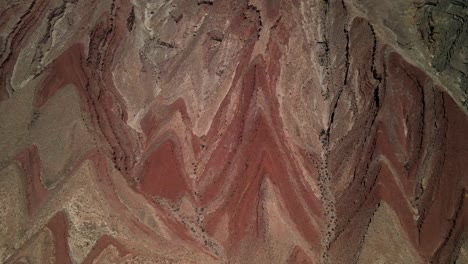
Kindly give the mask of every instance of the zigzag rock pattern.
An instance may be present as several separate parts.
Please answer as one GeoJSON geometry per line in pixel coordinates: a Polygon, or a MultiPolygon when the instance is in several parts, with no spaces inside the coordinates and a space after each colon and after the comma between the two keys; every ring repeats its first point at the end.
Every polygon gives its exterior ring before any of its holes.
{"type": "Polygon", "coordinates": [[[468,263],[467,219],[468,123],[466,108],[468,7],[464,1],[410,1],[296,0],[222,0],[204,1],[182,0],[19,0],[2,2],[0,10],[0,263],[468,263]]]}

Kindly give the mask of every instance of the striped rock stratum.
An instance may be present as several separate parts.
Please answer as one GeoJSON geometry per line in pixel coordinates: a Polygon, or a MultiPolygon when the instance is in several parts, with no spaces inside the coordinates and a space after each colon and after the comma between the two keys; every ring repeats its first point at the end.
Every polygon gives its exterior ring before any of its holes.
{"type": "Polygon", "coordinates": [[[385,0],[381,1],[359,0],[141,0],[0,0],[0,230],[0,263],[441,263],[468,263],[467,219],[468,123],[468,4],[461,0],[385,0]]]}

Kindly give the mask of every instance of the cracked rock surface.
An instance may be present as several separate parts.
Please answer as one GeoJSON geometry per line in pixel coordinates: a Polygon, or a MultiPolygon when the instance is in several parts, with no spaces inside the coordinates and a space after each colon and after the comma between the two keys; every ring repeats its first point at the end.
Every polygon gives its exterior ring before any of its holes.
{"type": "Polygon", "coordinates": [[[294,0],[219,0],[203,1],[181,0],[0,0],[0,225],[0,263],[468,263],[467,217],[468,125],[468,2],[461,0],[294,0]]]}

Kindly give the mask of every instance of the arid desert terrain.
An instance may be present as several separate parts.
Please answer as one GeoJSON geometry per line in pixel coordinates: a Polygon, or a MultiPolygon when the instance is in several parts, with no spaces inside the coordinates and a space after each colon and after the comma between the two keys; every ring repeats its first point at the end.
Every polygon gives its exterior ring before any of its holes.
{"type": "Polygon", "coordinates": [[[0,263],[58,264],[85,263],[221,263],[270,264],[283,263],[362,264],[468,263],[468,13],[467,0],[0,0],[0,263]]]}

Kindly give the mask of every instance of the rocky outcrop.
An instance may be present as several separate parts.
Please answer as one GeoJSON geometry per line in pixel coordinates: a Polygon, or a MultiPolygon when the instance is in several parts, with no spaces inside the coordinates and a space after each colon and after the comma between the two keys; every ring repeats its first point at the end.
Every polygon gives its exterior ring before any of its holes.
{"type": "Polygon", "coordinates": [[[464,49],[464,3],[455,1],[412,3],[405,1],[221,1],[93,1],[23,1],[10,2],[0,9],[1,74],[0,79],[0,192],[5,198],[0,201],[0,260],[5,263],[375,263],[450,263],[466,259],[466,202],[468,142],[468,120],[464,105],[466,99],[464,49]],[[399,16],[405,6],[406,16],[399,16]]]}
{"type": "Polygon", "coordinates": [[[446,88],[448,92],[454,96],[455,100],[466,112],[468,103],[468,76],[467,55],[468,31],[466,21],[468,17],[468,5],[466,1],[450,0],[386,1],[384,3],[365,0],[353,2],[352,6],[360,13],[365,13],[368,18],[379,27],[384,38],[403,54],[407,60],[424,70],[436,82],[446,88]]]}

